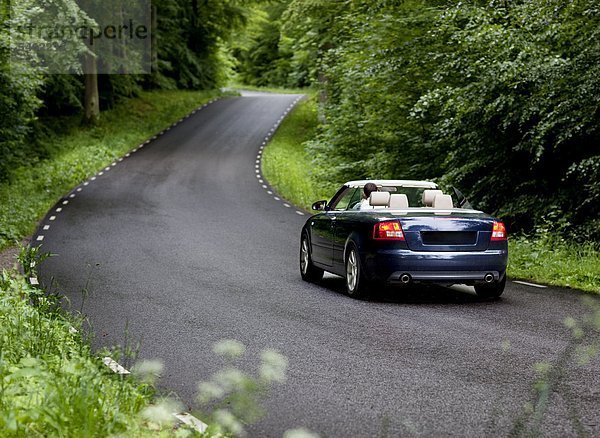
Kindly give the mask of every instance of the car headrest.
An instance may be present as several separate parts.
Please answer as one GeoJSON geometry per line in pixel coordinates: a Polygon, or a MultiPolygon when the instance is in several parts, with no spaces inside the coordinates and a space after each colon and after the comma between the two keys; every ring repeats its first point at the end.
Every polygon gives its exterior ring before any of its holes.
{"type": "Polygon", "coordinates": [[[399,209],[404,209],[409,208],[409,205],[407,195],[403,194],[391,194],[390,198],[389,205],[390,208],[399,209]]]}
{"type": "Polygon", "coordinates": [[[429,190],[424,190],[422,197],[422,202],[425,207],[430,207],[433,205],[434,199],[436,195],[440,195],[444,193],[440,190],[435,190],[427,189],[429,190]]]}
{"type": "Polygon", "coordinates": [[[453,204],[452,197],[449,195],[439,194],[435,196],[433,203],[433,208],[438,209],[453,209],[453,204]]]}
{"type": "Polygon", "coordinates": [[[381,192],[377,191],[378,192],[371,192],[369,200],[369,204],[374,207],[386,207],[389,205],[390,197],[390,193],[385,191],[381,192]]]}

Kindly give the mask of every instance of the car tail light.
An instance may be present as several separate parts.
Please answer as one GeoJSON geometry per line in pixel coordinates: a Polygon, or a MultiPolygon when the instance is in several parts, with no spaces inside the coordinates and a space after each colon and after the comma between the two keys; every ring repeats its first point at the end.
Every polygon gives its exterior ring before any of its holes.
{"type": "Polygon", "coordinates": [[[493,224],[493,228],[492,232],[491,241],[502,241],[507,240],[507,236],[506,229],[504,223],[500,222],[494,222],[493,224]]]}
{"type": "Polygon", "coordinates": [[[405,239],[403,231],[400,222],[396,220],[391,221],[385,221],[377,223],[374,227],[373,238],[377,240],[389,240],[404,241],[405,239]]]}

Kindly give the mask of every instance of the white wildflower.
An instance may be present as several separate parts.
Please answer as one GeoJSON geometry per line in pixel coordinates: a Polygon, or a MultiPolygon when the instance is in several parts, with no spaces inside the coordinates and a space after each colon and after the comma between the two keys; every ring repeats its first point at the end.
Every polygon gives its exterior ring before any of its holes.
{"type": "Polygon", "coordinates": [[[241,422],[230,412],[226,410],[218,410],[214,412],[213,417],[216,423],[220,425],[224,429],[232,434],[232,435],[241,437],[246,435],[246,433],[241,422]]]}
{"type": "Polygon", "coordinates": [[[242,356],[245,352],[245,346],[241,342],[234,340],[221,340],[213,346],[213,352],[218,355],[232,359],[242,356]]]}
{"type": "Polygon", "coordinates": [[[283,438],[319,438],[319,435],[308,430],[303,428],[298,428],[300,429],[295,429],[286,431],[283,435],[283,438]]]}

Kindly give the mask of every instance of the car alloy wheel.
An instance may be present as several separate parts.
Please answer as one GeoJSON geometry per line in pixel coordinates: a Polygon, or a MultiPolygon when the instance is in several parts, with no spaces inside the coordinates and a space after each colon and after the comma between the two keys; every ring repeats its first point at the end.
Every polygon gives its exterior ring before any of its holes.
{"type": "Polygon", "coordinates": [[[303,234],[301,241],[300,250],[300,270],[303,281],[314,282],[318,281],[323,278],[324,271],[313,264],[311,257],[308,235],[303,234]]]}
{"type": "Polygon", "coordinates": [[[356,291],[357,287],[359,271],[358,263],[356,253],[354,249],[352,249],[349,254],[346,266],[346,274],[347,285],[349,293],[353,293],[356,291]]]}
{"type": "Polygon", "coordinates": [[[300,260],[301,270],[302,274],[306,275],[307,273],[310,261],[309,260],[308,243],[306,239],[302,239],[300,260]]]}
{"type": "Polygon", "coordinates": [[[350,242],[350,247],[347,253],[345,265],[346,267],[346,290],[348,295],[354,298],[363,298],[368,294],[370,285],[362,268],[359,254],[355,244],[350,242]]]}

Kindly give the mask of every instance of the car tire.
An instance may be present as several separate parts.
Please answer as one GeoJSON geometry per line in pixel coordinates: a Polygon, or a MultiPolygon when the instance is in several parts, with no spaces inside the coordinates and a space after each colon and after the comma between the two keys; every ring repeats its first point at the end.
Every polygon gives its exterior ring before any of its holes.
{"type": "Polygon", "coordinates": [[[300,253],[300,268],[301,276],[304,281],[311,282],[316,282],[322,279],[324,271],[313,264],[311,255],[309,239],[307,234],[303,233],[301,240],[300,253]]]}
{"type": "Polygon", "coordinates": [[[362,266],[358,249],[354,243],[350,243],[347,250],[345,259],[346,277],[345,275],[346,283],[346,294],[353,298],[361,299],[367,296],[369,291],[370,285],[367,279],[362,266]]]}
{"type": "Polygon", "coordinates": [[[494,299],[499,298],[502,294],[505,288],[506,282],[506,274],[501,281],[495,283],[489,284],[479,284],[475,285],[475,291],[478,296],[482,298],[494,299]]]}

